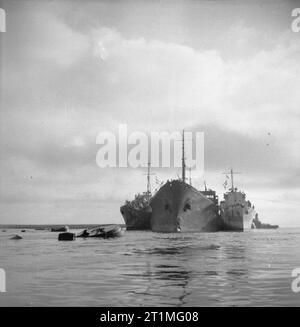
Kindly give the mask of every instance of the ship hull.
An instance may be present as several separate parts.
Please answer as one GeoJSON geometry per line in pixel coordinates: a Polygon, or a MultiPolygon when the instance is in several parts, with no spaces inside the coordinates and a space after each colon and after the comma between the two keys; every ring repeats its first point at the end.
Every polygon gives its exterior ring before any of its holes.
{"type": "Polygon", "coordinates": [[[175,180],[166,183],[155,195],[150,202],[152,208],[151,225],[152,232],[169,232],[173,233],[180,232],[213,232],[221,230],[221,222],[218,214],[216,205],[193,187],[179,180],[175,180]]]}
{"type": "Polygon", "coordinates": [[[151,216],[151,207],[147,210],[141,210],[130,207],[132,206],[127,205],[123,205],[120,209],[122,215],[126,225],[126,229],[129,230],[150,230],[151,228],[150,224],[151,216]]]}

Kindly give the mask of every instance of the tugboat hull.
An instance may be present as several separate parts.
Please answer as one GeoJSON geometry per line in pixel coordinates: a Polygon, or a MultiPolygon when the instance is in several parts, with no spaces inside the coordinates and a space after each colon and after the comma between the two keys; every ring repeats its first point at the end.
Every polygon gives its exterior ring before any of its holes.
{"type": "Polygon", "coordinates": [[[150,206],[147,210],[140,210],[130,207],[132,206],[127,205],[123,205],[120,209],[122,215],[126,225],[126,229],[129,230],[150,230],[151,228],[150,224],[151,216],[151,210],[150,206]]]}
{"type": "Polygon", "coordinates": [[[161,188],[152,199],[150,204],[152,208],[151,225],[152,231],[157,232],[213,232],[221,230],[221,222],[218,213],[217,206],[193,187],[180,180],[174,180],[169,182],[168,182],[163,186],[161,188]]]}

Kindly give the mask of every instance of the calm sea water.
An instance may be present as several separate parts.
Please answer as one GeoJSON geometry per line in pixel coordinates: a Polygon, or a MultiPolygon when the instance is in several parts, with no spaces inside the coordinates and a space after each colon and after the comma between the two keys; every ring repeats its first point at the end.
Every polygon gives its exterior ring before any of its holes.
{"type": "Polygon", "coordinates": [[[0,306],[255,306],[273,305],[277,306],[300,306],[300,293],[294,293],[291,289],[292,278],[291,273],[293,269],[300,266],[300,229],[280,229],[278,230],[257,230],[240,233],[230,233],[160,234],[156,233],[127,231],[123,237],[115,239],[78,239],[72,242],[57,242],[57,233],[30,230],[20,234],[20,230],[0,231],[0,268],[6,269],[7,293],[0,293],[0,306]],[[17,232],[25,238],[18,241],[9,240],[10,236],[17,232]]]}

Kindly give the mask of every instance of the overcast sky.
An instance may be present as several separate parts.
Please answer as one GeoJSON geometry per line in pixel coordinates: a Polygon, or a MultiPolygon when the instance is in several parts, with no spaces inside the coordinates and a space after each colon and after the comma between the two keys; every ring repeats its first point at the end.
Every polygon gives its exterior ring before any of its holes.
{"type": "MultiPolygon", "coordinates": [[[[46,1],[0,1],[0,6],[6,10],[6,33],[0,33],[1,56],[0,185],[0,223],[94,223],[123,222],[118,209],[124,200],[145,189],[146,181],[143,169],[101,169],[96,164],[96,135],[103,130],[116,132],[119,124],[127,124],[130,131],[177,131],[182,129],[205,132],[205,178],[208,185],[223,194],[224,172],[231,167],[243,173],[235,177],[236,185],[246,191],[248,197],[256,206],[262,220],[284,226],[300,226],[299,127],[300,93],[300,34],[292,31],[291,10],[300,6],[298,1],[46,1]]],[[[155,173],[160,179],[175,178],[180,170],[155,169],[155,173]]],[[[193,170],[193,184],[202,188],[204,178],[193,170]]]]}

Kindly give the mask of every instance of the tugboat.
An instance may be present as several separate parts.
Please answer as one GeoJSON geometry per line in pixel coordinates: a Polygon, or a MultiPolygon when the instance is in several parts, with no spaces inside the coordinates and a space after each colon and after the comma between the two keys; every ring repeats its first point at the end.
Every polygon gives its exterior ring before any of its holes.
{"type": "Polygon", "coordinates": [[[130,201],[126,200],[125,205],[121,206],[120,211],[122,215],[126,225],[126,230],[150,230],[151,226],[150,224],[151,218],[151,211],[150,201],[152,194],[151,195],[150,170],[151,164],[149,161],[148,165],[147,182],[147,191],[142,193],[136,194],[134,200],[130,201]]]}
{"type": "Polygon", "coordinates": [[[243,231],[248,227],[250,228],[253,217],[255,213],[255,208],[250,201],[246,200],[246,194],[234,187],[233,180],[233,172],[232,168],[230,172],[231,178],[231,187],[228,192],[224,194],[224,200],[220,202],[220,214],[223,224],[223,229],[229,231],[243,231]]]}
{"type": "Polygon", "coordinates": [[[151,200],[150,204],[152,209],[151,224],[152,231],[157,232],[167,232],[171,233],[186,232],[211,232],[220,231],[222,222],[218,214],[218,206],[199,191],[192,186],[186,183],[185,170],[186,169],[184,151],[184,132],[183,130],[182,141],[182,175],[181,179],[167,181],[156,193],[151,200]]]}
{"type": "Polygon", "coordinates": [[[251,228],[252,229],[278,229],[279,227],[279,225],[274,225],[263,223],[259,220],[258,215],[256,212],[255,217],[252,221],[251,228]]]}

